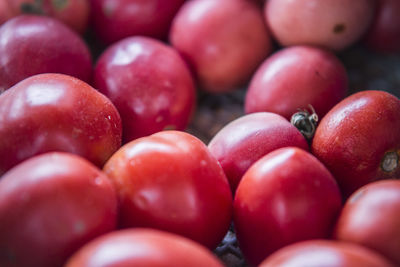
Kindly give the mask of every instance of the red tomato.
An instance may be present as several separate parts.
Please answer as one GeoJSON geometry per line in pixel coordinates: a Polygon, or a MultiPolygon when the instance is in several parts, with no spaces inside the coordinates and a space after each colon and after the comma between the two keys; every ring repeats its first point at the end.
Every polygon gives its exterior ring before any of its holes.
{"type": "Polygon", "coordinates": [[[45,73],[61,73],[73,76],[87,82],[91,79],[92,65],[90,51],[82,39],[78,35],[63,24],[54,19],[42,16],[28,15],[22,15],[9,20],[0,27],[0,55],[2,55],[0,63],[0,93],[24,79],[36,74],[45,73]]]}
{"type": "Polygon", "coordinates": [[[84,159],[71,154],[56,152],[41,155],[25,161],[8,172],[0,181],[0,266],[18,266],[31,267],[61,266],[67,259],[73,253],[85,243],[100,235],[115,229],[117,218],[117,199],[115,191],[111,183],[104,173],[84,159]]]}
{"type": "Polygon", "coordinates": [[[120,203],[120,226],[125,227],[149,227],[176,233],[192,239],[212,249],[216,247],[223,238],[229,227],[231,220],[232,198],[228,182],[221,167],[202,142],[195,137],[187,133],[175,131],[165,131],[146,137],[140,138],[125,145],[113,155],[104,167],[104,171],[114,183],[117,189],[120,203]]]}
{"type": "Polygon", "coordinates": [[[332,175],[316,158],[307,152],[298,148],[290,147],[276,150],[268,154],[252,165],[243,177],[237,189],[234,201],[234,223],[239,245],[245,257],[252,264],[258,264],[270,254],[286,245],[303,240],[328,237],[331,233],[332,227],[341,207],[341,197],[339,189],[332,175]]]}
{"type": "Polygon", "coordinates": [[[107,43],[112,43],[130,36],[147,36],[159,39],[164,39],[167,37],[171,22],[175,14],[178,10],[185,0],[124,0],[90,0],[92,11],[92,21],[94,29],[101,40],[107,43]]]}
{"type": "Polygon", "coordinates": [[[394,267],[394,265],[377,253],[364,247],[349,243],[343,242],[323,240],[313,240],[309,241],[305,241],[290,245],[279,250],[263,261],[258,267],[287,267],[291,266],[302,267],[320,266],[341,267],[354,267],[358,266],[367,267],[394,267]]]}
{"type": "Polygon", "coordinates": [[[290,120],[291,116],[299,110],[312,105],[320,119],[336,104],[345,97],[348,90],[348,79],[346,69],[334,54],[320,48],[307,46],[296,46],[281,50],[270,57],[261,65],[253,77],[248,89],[245,100],[245,109],[246,113],[250,113],[264,111],[273,112],[281,115],[290,120]]]}
{"type": "Polygon", "coordinates": [[[400,100],[387,92],[379,91],[364,91],[352,95],[337,104],[321,121],[316,131],[312,144],[312,153],[324,163],[338,181],[344,195],[348,196],[358,188],[372,181],[379,179],[400,177],[400,169],[399,165],[400,151],[400,100]]]}
{"type": "Polygon", "coordinates": [[[307,142],[300,132],[284,118],[274,113],[261,112],[243,116],[231,122],[224,127],[213,137],[208,146],[209,150],[221,165],[228,179],[233,193],[234,193],[243,175],[251,165],[263,156],[276,149],[289,146],[296,146],[306,150],[309,149],[307,142]]]}
{"type": "Polygon", "coordinates": [[[159,266],[168,267],[182,266],[199,267],[223,267],[223,264],[208,250],[204,247],[192,241],[181,236],[165,232],[151,229],[137,229],[123,230],[111,233],[98,238],[87,244],[80,250],[67,262],[66,267],[111,267],[138,266],[155,267],[159,266]]]}
{"type": "Polygon", "coordinates": [[[357,243],[375,250],[393,261],[398,266],[400,266],[400,257],[399,253],[400,249],[400,181],[396,180],[386,180],[368,184],[352,194],[345,204],[337,223],[335,233],[336,239],[357,243]]]}
{"type": "Polygon", "coordinates": [[[14,15],[12,10],[9,6],[9,4],[8,2],[3,0],[4,1],[0,1],[0,25],[7,21],[9,19],[13,17],[14,15]]]}
{"type": "Polygon", "coordinates": [[[267,28],[264,23],[261,10],[253,3],[247,0],[230,0],[226,1],[218,0],[193,0],[185,3],[174,18],[170,33],[170,41],[191,64],[203,89],[213,92],[223,92],[232,90],[244,84],[250,77],[257,67],[273,49],[267,28]]]}
{"type": "Polygon", "coordinates": [[[0,175],[23,160],[38,154],[50,151],[63,151],[81,155],[100,167],[104,164],[107,159],[120,147],[122,133],[120,116],[111,101],[87,84],[75,78],[60,74],[40,74],[26,79],[0,95],[0,175]]]}
{"type": "Polygon", "coordinates": [[[114,44],[103,53],[97,62],[94,75],[94,86],[111,99],[119,111],[123,122],[123,138],[125,143],[137,138],[145,136],[166,129],[184,130],[188,124],[195,106],[195,86],[188,68],[183,60],[174,49],[156,40],[144,37],[131,37],[114,44]]]}

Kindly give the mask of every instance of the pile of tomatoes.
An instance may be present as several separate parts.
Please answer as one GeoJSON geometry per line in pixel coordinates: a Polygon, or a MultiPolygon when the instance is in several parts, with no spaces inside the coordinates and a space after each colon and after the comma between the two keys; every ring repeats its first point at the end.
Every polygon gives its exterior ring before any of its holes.
{"type": "MultiPolygon", "coordinates": [[[[348,71],[337,55],[355,45],[374,53],[397,55],[400,51],[400,1],[394,0],[145,0],[6,0],[0,2],[0,267],[56,266],[78,267],[123,266],[222,266],[231,264],[218,258],[215,250],[225,237],[233,234],[247,266],[400,266],[400,235],[400,164],[400,90],[390,93],[384,88],[369,90],[350,88],[348,71]],[[240,98],[242,113],[217,129],[202,129],[213,134],[207,141],[187,129],[204,102],[198,99],[206,94],[211,101],[239,91],[245,94],[240,98]]],[[[212,114],[207,120],[217,120],[212,114]]]]}

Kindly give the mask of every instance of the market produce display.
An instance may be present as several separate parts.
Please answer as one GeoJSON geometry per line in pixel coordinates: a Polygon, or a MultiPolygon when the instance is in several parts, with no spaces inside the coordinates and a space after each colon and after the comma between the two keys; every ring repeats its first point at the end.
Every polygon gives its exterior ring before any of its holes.
{"type": "Polygon", "coordinates": [[[217,266],[235,267],[270,266],[388,267],[400,266],[400,104],[400,4],[397,0],[53,0],[0,0],[0,267],[217,266]]]}

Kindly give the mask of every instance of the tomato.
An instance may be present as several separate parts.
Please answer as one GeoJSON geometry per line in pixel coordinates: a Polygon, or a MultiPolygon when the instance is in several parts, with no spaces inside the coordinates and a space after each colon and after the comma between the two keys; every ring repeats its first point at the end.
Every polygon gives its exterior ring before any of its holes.
{"type": "Polygon", "coordinates": [[[400,249],[400,218],[398,215],[400,212],[400,181],[396,180],[385,180],[371,183],[361,188],[351,195],[345,204],[337,223],[335,233],[336,239],[357,243],[375,250],[393,261],[398,267],[400,264],[400,257],[398,253],[400,249]]]}
{"type": "Polygon", "coordinates": [[[0,1],[0,25],[7,21],[9,19],[13,17],[14,15],[12,10],[9,6],[9,3],[6,1],[0,1]]]}
{"type": "Polygon", "coordinates": [[[375,0],[326,0],[322,1],[318,0],[268,0],[265,6],[265,15],[266,21],[273,35],[279,43],[284,46],[299,45],[313,45],[320,46],[337,51],[343,50],[350,46],[360,39],[367,30],[371,23],[374,15],[375,0]]]}
{"type": "Polygon", "coordinates": [[[145,266],[149,267],[164,266],[164,267],[173,266],[223,267],[223,265],[211,252],[201,245],[181,236],[153,229],[143,229],[139,228],[137,229],[122,230],[107,234],[94,240],[86,245],[79,251],[67,262],[66,267],[88,267],[145,266]]]}
{"type": "Polygon", "coordinates": [[[254,75],[248,88],[245,100],[245,109],[246,113],[265,111],[277,113],[290,120],[291,116],[300,109],[307,108],[309,104],[314,108],[319,118],[321,118],[336,104],[345,97],[348,90],[348,79],[346,69],[335,55],[325,50],[319,48],[308,46],[296,46],[281,50],[265,60],[254,75]]]}
{"type": "Polygon", "coordinates": [[[379,179],[400,177],[399,159],[400,155],[400,100],[387,92],[379,91],[364,91],[352,95],[343,100],[327,113],[318,126],[312,143],[312,153],[323,162],[336,178],[344,196],[348,196],[358,188],[368,183],[379,179]]]}
{"type": "Polygon", "coordinates": [[[376,51],[385,52],[400,52],[400,16],[397,15],[400,14],[400,1],[396,0],[377,0],[378,6],[374,20],[364,41],[369,48],[376,51]]]}
{"type": "Polygon", "coordinates": [[[202,141],[187,133],[176,131],[164,131],[132,141],[125,145],[114,154],[104,166],[104,171],[114,183],[117,189],[120,205],[120,226],[125,227],[149,227],[179,234],[194,240],[212,249],[216,247],[223,238],[227,231],[231,222],[232,198],[228,182],[221,167],[202,141]]]}
{"type": "Polygon", "coordinates": [[[77,34],[61,23],[54,19],[42,16],[28,15],[22,15],[9,20],[0,27],[0,55],[2,55],[0,63],[0,93],[24,79],[36,74],[45,73],[61,73],[73,76],[87,82],[91,80],[92,65],[90,51],[82,39],[77,34]]]}
{"type": "Polygon", "coordinates": [[[124,143],[165,129],[184,130],[188,124],[195,106],[195,86],[188,68],[183,60],[174,49],[154,39],[143,37],[132,37],[123,40],[108,48],[100,57],[95,67],[94,80],[95,87],[111,99],[119,111],[123,122],[123,135],[124,143]]]}
{"type": "Polygon", "coordinates": [[[264,23],[261,10],[253,3],[247,0],[229,0],[225,2],[220,0],[193,0],[185,3],[174,18],[170,33],[170,41],[187,60],[191,64],[200,84],[203,89],[216,93],[230,91],[246,83],[257,67],[273,49],[268,32],[264,23]]]}
{"type": "Polygon", "coordinates": [[[240,248],[248,261],[252,264],[257,265],[271,253],[289,244],[304,240],[320,238],[326,238],[330,236],[333,225],[341,207],[341,197],[339,189],[332,175],[316,158],[309,153],[299,148],[288,147],[278,149],[266,155],[252,165],[244,175],[237,189],[234,201],[234,224],[240,248]]]}
{"type": "Polygon", "coordinates": [[[57,152],[53,152],[34,157],[25,161],[5,174],[0,181],[0,267],[17,266],[32,267],[60,266],[66,261],[68,257],[84,244],[94,238],[100,235],[115,229],[117,217],[117,199],[115,190],[106,175],[93,165],[84,159],[75,155],[57,152]]]}
{"type": "Polygon", "coordinates": [[[258,267],[280,267],[287,266],[305,267],[316,266],[349,267],[361,266],[366,267],[393,267],[395,266],[379,254],[364,247],[349,243],[343,242],[323,240],[313,240],[309,241],[305,241],[290,245],[279,250],[264,260],[258,267]]]}
{"type": "Polygon", "coordinates": [[[209,150],[221,165],[228,179],[233,193],[234,193],[243,175],[251,165],[263,156],[272,151],[278,148],[289,146],[296,146],[306,150],[309,150],[307,142],[300,132],[284,118],[274,113],[261,112],[243,116],[231,122],[223,127],[212,139],[208,145],[209,150]]]}
{"type": "Polygon", "coordinates": [[[166,39],[172,19],[185,0],[134,0],[90,0],[92,11],[92,21],[93,27],[99,38],[106,43],[112,43],[131,36],[147,36],[159,39],[166,39]]]}
{"type": "Polygon", "coordinates": [[[50,151],[63,151],[81,155],[100,167],[104,164],[107,159],[121,146],[121,139],[122,133],[120,116],[111,101],[87,84],[70,76],[59,74],[40,74],[26,79],[0,95],[0,175],[23,160],[38,154],[50,151]]]}

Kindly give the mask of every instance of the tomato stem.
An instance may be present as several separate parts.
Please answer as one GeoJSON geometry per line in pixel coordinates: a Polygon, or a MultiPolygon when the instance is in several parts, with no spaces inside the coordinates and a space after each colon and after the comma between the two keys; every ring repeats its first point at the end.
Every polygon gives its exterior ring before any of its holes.
{"type": "Polygon", "coordinates": [[[399,154],[395,151],[392,151],[385,153],[381,165],[381,169],[386,172],[392,172],[396,170],[399,166],[399,154]]]}
{"type": "Polygon", "coordinates": [[[301,109],[297,112],[293,114],[290,121],[292,125],[294,125],[302,134],[309,143],[312,139],[314,135],[318,121],[318,116],[315,111],[313,107],[310,105],[309,106],[311,113],[306,109],[301,109]]]}

